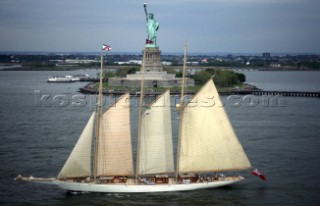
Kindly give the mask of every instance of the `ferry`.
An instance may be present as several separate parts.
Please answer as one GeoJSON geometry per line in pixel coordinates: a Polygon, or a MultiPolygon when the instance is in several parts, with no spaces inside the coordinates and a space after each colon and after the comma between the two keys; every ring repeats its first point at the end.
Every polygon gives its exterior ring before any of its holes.
{"type": "Polygon", "coordinates": [[[49,83],[59,83],[72,82],[79,81],[80,79],[76,77],[75,79],[74,77],[70,75],[66,75],[64,76],[50,76],[47,81],[49,83]]]}
{"type": "Polygon", "coordinates": [[[83,78],[87,78],[90,76],[87,74],[85,75],[77,75],[71,76],[73,75],[57,76],[50,76],[47,80],[48,83],[60,83],[73,82],[80,81],[82,77],[83,78]]]}

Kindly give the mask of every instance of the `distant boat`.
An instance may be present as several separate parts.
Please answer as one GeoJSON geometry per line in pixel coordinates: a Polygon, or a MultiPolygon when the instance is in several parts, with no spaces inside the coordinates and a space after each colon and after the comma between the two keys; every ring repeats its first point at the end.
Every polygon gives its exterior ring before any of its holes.
{"type": "Polygon", "coordinates": [[[57,76],[50,76],[47,80],[48,83],[59,83],[74,82],[79,81],[83,78],[84,79],[89,78],[89,75],[87,74],[83,75],[75,75],[71,76],[73,75],[57,76]]]}
{"type": "Polygon", "coordinates": [[[48,83],[62,83],[71,82],[75,82],[81,80],[77,77],[74,77],[70,75],[66,75],[64,76],[50,76],[47,80],[48,83]]]}
{"type": "MultiPolygon", "coordinates": [[[[43,182],[56,185],[68,191],[111,193],[165,192],[185,191],[219,187],[232,184],[241,181],[244,177],[237,175],[226,174],[225,172],[251,169],[251,165],[235,133],[224,109],[224,108],[212,103],[220,100],[216,87],[211,79],[198,91],[189,102],[181,101],[179,105],[180,121],[176,165],[174,165],[170,99],[169,89],[160,95],[155,101],[147,105],[143,104],[143,82],[141,87],[139,120],[138,129],[136,165],[135,170],[132,152],[129,93],[122,96],[112,105],[103,112],[101,107],[102,89],[102,78],[100,74],[100,82],[97,109],[93,112],[69,157],[56,178],[39,178],[18,176],[16,180],[43,182]]],[[[144,72],[145,51],[144,53],[142,70],[144,72]]]]}

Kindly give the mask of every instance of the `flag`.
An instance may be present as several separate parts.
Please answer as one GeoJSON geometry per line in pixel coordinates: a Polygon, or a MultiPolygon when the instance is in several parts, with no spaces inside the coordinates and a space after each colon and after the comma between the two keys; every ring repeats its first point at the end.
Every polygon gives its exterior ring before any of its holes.
{"type": "Polygon", "coordinates": [[[265,181],[266,179],[266,178],[258,169],[254,169],[251,173],[253,175],[255,175],[259,177],[260,179],[265,181]]]}
{"type": "Polygon", "coordinates": [[[153,44],[154,42],[152,40],[146,39],[146,44],[153,44]]]}
{"type": "Polygon", "coordinates": [[[102,49],[103,50],[111,51],[109,50],[113,49],[109,46],[105,44],[103,44],[102,49]]]}

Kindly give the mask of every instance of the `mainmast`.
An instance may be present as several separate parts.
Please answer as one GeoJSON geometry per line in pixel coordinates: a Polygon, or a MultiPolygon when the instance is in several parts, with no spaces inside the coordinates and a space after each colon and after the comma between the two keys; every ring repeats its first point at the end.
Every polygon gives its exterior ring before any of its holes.
{"type": "Polygon", "coordinates": [[[176,170],[176,181],[178,181],[179,171],[180,152],[181,142],[182,124],[184,105],[184,86],[185,78],[186,62],[186,58],[187,44],[185,44],[184,47],[184,55],[183,68],[182,77],[181,88],[180,105],[176,105],[177,110],[179,109],[180,114],[179,123],[178,143],[177,146],[177,153],[176,170]]]}
{"type": "Polygon", "coordinates": [[[99,137],[100,129],[99,130],[100,126],[101,113],[102,103],[101,105],[102,98],[102,94],[103,72],[104,52],[103,52],[104,50],[109,51],[111,50],[111,47],[105,44],[103,44],[101,54],[101,62],[99,82],[99,89],[97,105],[96,110],[96,118],[95,123],[96,121],[95,128],[95,132],[94,151],[94,165],[93,170],[94,176],[94,180],[96,180],[97,172],[98,154],[99,137]]]}
{"type": "Polygon", "coordinates": [[[144,110],[143,109],[143,105],[144,87],[144,82],[145,68],[145,64],[146,48],[144,47],[143,53],[143,57],[141,75],[141,83],[140,96],[139,111],[138,128],[137,146],[136,161],[136,172],[135,176],[136,182],[138,179],[139,168],[140,156],[140,145],[141,127],[141,120],[142,114],[144,110]]]}
{"type": "Polygon", "coordinates": [[[102,82],[103,74],[102,76],[103,62],[103,51],[101,51],[101,61],[100,74],[99,89],[97,105],[96,110],[96,117],[95,132],[94,157],[94,181],[96,180],[97,172],[98,152],[98,147],[99,141],[98,143],[99,137],[100,120],[101,116],[101,108],[102,90],[102,82]]]}

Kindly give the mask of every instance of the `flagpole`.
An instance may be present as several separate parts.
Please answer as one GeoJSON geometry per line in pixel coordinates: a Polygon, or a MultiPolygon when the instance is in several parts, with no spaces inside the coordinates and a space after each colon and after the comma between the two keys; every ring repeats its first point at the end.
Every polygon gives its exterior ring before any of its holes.
{"type": "Polygon", "coordinates": [[[100,76],[99,81],[100,79],[99,85],[99,89],[98,104],[98,110],[100,116],[101,114],[101,102],[102,94],[103,74],[103,70],[104,54],[102,50],[101,52],[101,63],[100,72],[100,76]]]}

